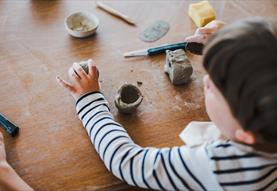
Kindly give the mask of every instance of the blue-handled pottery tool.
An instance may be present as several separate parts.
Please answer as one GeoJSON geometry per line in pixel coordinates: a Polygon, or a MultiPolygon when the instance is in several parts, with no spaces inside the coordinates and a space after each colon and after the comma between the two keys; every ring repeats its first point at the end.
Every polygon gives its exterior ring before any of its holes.
{"type": "Polygon", "coordinates": [[[201,55],[203,50],[204,46],[202,43],[188,42],[181,42],[183,43],[169,44],[165,44],[158,46],[150,48],[133,51],[124,53],[124,57],[128,57],[145,56],[149,56],[164,53],[167,51],[165,50],[171,50],[171,51],[179,49],[183,49],[186,51],[188,51],[194,54],[201,55]]]}
{"type": "Polygon", "coordinates": [[[14,137],[15,136],[18,134],[19,130],[19,129],[16,125],[11,122],[4,116],[0,113],[0,124],[3,129],[10,135],[14,137]]]}

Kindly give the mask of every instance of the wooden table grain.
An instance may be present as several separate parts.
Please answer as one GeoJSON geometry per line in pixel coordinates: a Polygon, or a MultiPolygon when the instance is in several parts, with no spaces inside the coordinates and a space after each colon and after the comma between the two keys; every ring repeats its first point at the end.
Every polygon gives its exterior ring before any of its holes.
{"type": "MultiPolygon", "coordinates": [[[[173,86],[163,71],[165,56],[161,55],[150,57],[124,59],[122,55],[124,52],[166,43],[183,41],[186,36],[193,33],[196,27],[187,15],[187,11],[190,0],[125,0],[103,1],[107,4],[125,13],[134,19],[137,24],[135,28],[97,8],[94,0],[69,0],[65,1],[45,0],[0,0],[0,111],[20,127],[20,133],[18,137],[12,138],[5,134],[5,140],[8,161],[23,178],[36,190],[130,190],[134,189],[122,183],[107,171],[94,149],[81,123],[76,116],[73,99],[67,92],[56,83],[55,75],[67,76],[67,71],[73,62],[93,58],[96,62],[100,72],[102,90],[110,103],[111,110],[116,120],[123,124],[135,142],[143,146],[169,147],[183,144],[178,136],[184,127],[192,120],[208,120],[204,105],[202,86],[202,77],[204,73],[201,64],[201,56],[188,55],[193,62],[194,72],[191,82],[184,86],[173,86]],[[88,11],[97,15],[100,20],[100,25],[96,35],[83,39],[76,39],[69,36],[64,27],[64,18],[75,11],[88,11]],[[126,82],[136,84],[138,80],[142,82],[141,89],[144,99],[136,114],[128,116],[119,115],[113,103],[114,97],[119,86],[126,82]],[[170,23],[171,28],[167,35],[158,41],[151,43],[142,42],[138,37],[140,32],[152,22],[158,20],[164,20],[170,23]]],[[[220,19],[228,22],[249,16],[259,15],[271,18],[276,17],[277,11],[277,2],[273,0],[260,1],[256,0],[233,1],[215,0],[211,1],[220,19]]]]}

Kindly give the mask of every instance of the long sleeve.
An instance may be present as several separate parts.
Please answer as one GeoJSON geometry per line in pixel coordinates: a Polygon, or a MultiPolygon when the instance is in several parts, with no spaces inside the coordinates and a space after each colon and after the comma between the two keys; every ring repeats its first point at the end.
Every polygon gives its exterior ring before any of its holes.
{"type": "Polygon", "coordinates": [[[117,177],[123,181],[131,185],[150,189],[165,190],[207,190],[212,188],[220,190],[216,181],[209,168],[208,158],[204,147],[192,149],[185,146],[169,148],[155,148],[149,147],[143,148],[135,144],[129,136],[125,129],[118,123],[114,121],[113,117],[109,110],[108,103],[101,92],[93,92],[84,95],[77,100],[76,105],[77,113],[85,128],[95,148],[108,170],[112,172],[117,177]]]}

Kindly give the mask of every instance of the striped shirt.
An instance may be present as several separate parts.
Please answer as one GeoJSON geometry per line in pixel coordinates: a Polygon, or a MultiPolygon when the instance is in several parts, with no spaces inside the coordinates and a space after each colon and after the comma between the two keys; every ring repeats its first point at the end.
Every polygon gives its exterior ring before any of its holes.
{"type": "Polygon", "coordinates": [[[101,92],[93,92],[84,95],[79,98],[76,103],[76,107],[77,113],[83,124],[95,148],[108,170],[121,180],[129,184],[134,186],[156,190],[255,190],[277,190],[277,155],[260,152],[256,151],[250,147],[246,146],[230,141],[219,140],[205,143],[195,147],[191,147],[184,145],[179,147],[165,148],[141,147],[134,143],[124,128],[119,123],[115,122],[109,108],[108,103],[101,92]]]}

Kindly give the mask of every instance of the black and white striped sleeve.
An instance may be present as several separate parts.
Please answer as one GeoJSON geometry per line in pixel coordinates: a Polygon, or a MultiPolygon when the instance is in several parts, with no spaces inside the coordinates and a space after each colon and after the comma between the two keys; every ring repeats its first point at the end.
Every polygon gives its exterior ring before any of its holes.
{"type": "Polygon", "coordinates": [[[90,138],[106,167],[117,177],[129,184],[134,186],[158,190],[210,190],[208,189],[220,190],[211,170],[209,170],[208,158],[204,147],[193,149],[185,146],[169,148],[155,148],[149,147],[143,148],[135,144],[129,136],[125,129],[118,123],[114,121],[113,117],[109,110],[108,104],[102,93],[98,92],[92,92],[80,97],[76,103],[76,107],[78,115],[87,131],[90,138]],[[207,179],[209,183],[204,185],[207,179]]]}

